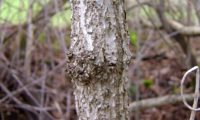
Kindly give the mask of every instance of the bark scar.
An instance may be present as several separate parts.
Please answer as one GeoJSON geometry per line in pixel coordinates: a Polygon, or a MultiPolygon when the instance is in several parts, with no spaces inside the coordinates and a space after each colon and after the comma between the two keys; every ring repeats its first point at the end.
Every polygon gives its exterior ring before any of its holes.
{"type": "Polygon", "coordinates": [[[88,84],[93,76],[97,74],[96,67],[96,65],[94,65],[95,56],[94,56],[93,52],[89,51],[80,53],[81,54],[76,55],[74,54],[70,51],[68,51],[67,54],[67,62],[66,71],[68,75],[68,77],[69,77],[73,80],[77,80],[81,82],[81,83],[88,84]]]}
{"type": "Polygon", "coordinates": [[[107,80],[110,74],[119,70],[120,69],[119,66],[121,66],[113,63],[105,62],[102,64],[98,64],[100,63],[95,64],[96,59],[97,59],[95,55],[92,51],[85,51],[77,55],[73,54],[70,50],[67,53],[67,62],[66,69],[67,77],[68,77],[73,80],[79,81],[79,82],[83,83],[83,85],[89,84],[92,80],[107,80]],[[107,75],[104,74],[107,73],[107,75]]]}

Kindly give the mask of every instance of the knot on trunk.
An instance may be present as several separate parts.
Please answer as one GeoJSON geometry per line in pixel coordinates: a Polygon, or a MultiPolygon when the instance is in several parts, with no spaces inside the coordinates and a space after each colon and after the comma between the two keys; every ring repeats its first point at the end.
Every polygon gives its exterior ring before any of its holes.
{"type": "Polygon", "coordinates": [[[90,51],[85,51],[81,53],[77,54],[73,54],[73,52],[69,51],[67,53],[67,59],[66,72],[68,77],[74,81],[77,81],[83,84],[83,85],[88,84],[94,80],[106,80],[109,78],[109,74],[115,72],[122,72],[121,65],[119,64],[112,64],[107,62],[99,63],[96,62],[97,59],[94,53],[90,51]]]}

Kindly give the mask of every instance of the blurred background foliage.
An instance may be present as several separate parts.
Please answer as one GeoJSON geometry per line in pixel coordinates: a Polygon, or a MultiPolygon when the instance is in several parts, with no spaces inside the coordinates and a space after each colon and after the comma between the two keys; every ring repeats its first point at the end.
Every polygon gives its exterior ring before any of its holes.
{"type": "MultiPolygon", "coordinates": [[[[29,0],[13,0],[15,1],[9,0],[3,0],[3,2],[0,7],[0,22],[1,24],[5,23],[5,21],[11,24],[17,25],[18,24],[22,24],[26,22],[27,21],[29,5],[29,0]]],[[[49,25],[56,27],[61,27],[63,26],[70,25],[71,21],[71,10],[68,8],[70,7],[69,3],[68,3],[63,6],[62,7],[67,10],[64,10],[60,11],[51,17],[51,21],[49,25]]],[[[41,0],[35,0],[32,6],[33,15],[31,16],[36,16],[38,13],[42,8],[44,6],[47,4],[48,4],[49,0],[45,0],[39,1],[41,0]]]]}
{"type": "MultiPolygon", "coordinates": [[[[0,109],[0,119],[5,120],[19,119],[20,120],[41,120],[45,119],[54,120],[58,119],[73,120],[77,119],[74,105],[73,88],[69,80],[65,75],[65,54],[70,44],[71,10],[69,0],[1,0],[0,3],[0,109]]],[[[130,39],[130,48],[133,55],[129,70],[129,79],[128,87],[130,99],[132,103],[145,99],[157,97],[162,97],[168,95],[180,94],[179,86],[181,77],[186,70],[192,66],[200,64],[200,43],[199,39],[200,31],[200,4],[198,0],[169,0],[165,1],[159,0],[125,0],[125,6],[127,14],[127,22],[130,39]]],[[[131,119],[136,120],[162,119],[163,120],[182,120],[189,116],[188,111],[181,103],[171,104],[166,101],[163,106],[149,108],[144,110],[136,109],[132,108],[131,119]]],[[[189,94],[194,90],[194,81],[192,81],[193,76],[191,75],[186,82],[186,88],[185,92],[189,94]]],[[[196,118],[200,118],[198,114],[196,118]]]]}

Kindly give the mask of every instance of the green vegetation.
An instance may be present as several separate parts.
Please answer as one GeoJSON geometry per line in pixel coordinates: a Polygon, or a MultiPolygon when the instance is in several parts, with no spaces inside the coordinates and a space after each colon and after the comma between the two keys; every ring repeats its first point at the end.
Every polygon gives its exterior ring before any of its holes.
{"type": "Polygon", "coordinates": [[[149,79],[145,79],[143,82],[143,84],[146,88],[150,88],[153,84],[153,80],[149,79]]]}
{"type": "Polygon", "coordinates": [[[140,13],[142,17],[149,18],[147,17],[152,17],[152,18],[157,16],[155,9],[152,8],[146,5],[141,8],[143,9],[140,9],[140,13]]]}
{"type": "Polygon", "coordinates": [[[136,32],[130,32],[130,43],[134,46],[138,45],[137,44],[137,36],[136,32]]]}
{"type": "Polygon", "coordinates": [[[51,25],[55,27],[59,27],[66,26],[71,24],[71,14],[72,16],[71,10],[66,10],[62,11],[58,13],[52,17],[51,25]]]}
{"type": "MultiPolygon", "coordinates": [[[[0,7],[0,24],[8,23],[13,25],[22,24],[26,22],[28,13],[29,5],[29,0],[4,0],[1,6],[0,7]]],[[[60,27],[68,25],[71,23],[71,13],[70,9],[66,9],[68,10],[58,12],[57,14],[53,16],[51,21],[50,24],[51,25],[55,27],[60,27]]],[[[37,13],[41,10],[43,5],[47,4],[49,0],[42,0],[42,2],[38,0],[33,5],[33,16],[37,15],[37,13]]],[[[67,5],[66,6],[67,8],[67,5]]]]}

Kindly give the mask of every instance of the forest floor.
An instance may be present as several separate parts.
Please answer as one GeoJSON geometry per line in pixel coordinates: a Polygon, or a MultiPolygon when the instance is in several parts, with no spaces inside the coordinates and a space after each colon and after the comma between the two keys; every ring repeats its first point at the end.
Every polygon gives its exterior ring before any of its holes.
{"type": "MultiPolygon", "coordinates": [[[[187,71],[188,67],[186,63],[187,63],[187,59],[184,59],[185,55],[181,55],[184,53],[178,53],[171,49],[165,47],[164,49],[153,48],[148,51],[148,56],[139,62],[139,67],[138,65],[137,70],[133,69],[130,72],[131,74],[132,87],[137,87],[137,98],[135,94],[132,95],[132,102],[137,99],[139,100],[144,99],[159,97],[167,95],[174,95],[180,94],[180,83],[183,76],[186,71],[187,71]]],[[[144,110],[131,112],[131,119],[134,120],[184,120],[189,119],[191,111],[182,103],[184,102],[178,102],[180,103],[171,104],[167,104],[157,107],[148,108],[144,110]]],[[[192,79],[191,75],[189,78],[188,76],[185,84],[187,85],[186,93],[193,93],[194,89],[194,79],[192,79]]],[[[196,40],[192,40],[192,48],[195,52],[196,56],[198,56],[198,52],[200,48],[200,42],[196,40]]],[[[134,59],[132,63],[130,66],[130,71],[132,67],[134,67],[137,62],[134,59]]],[[[197,112],[196,117],[197,120],[200,119],[200,113],[197,112]]],[[[181,50],[177,50],[179,46],[175,44],[173,47],[178,51],[180,51],[181,50]]]]}
{"type": "MultiPolygon", "coordinates": [[[[10,44],[7,44],[0,53],[0,94],[0,120],[3,118],[6,120],[27,120],[27,116],[29,116],[30,120],[38,118],[39,115],[44,116],[46,111],[58,120],[63,117],[68,120],[76,120],[77,116],[75,110],[73,91],[72,85],[69,79],[66,79],[65,72],[65,53],[60,50],[54,48],[60,48],[53,46],[56,40],[53,36],[52,39],[43,43],[37,41],[34,45],[35,48],[32,53],[31,68],[32,75],[30,77],[24,76],[26,72],[23,68],[23,50],[17,48],[17,41],[13,42],[10,38],[10,44]],[[45,99],[41,103],[42,106],[35,104],[33,97],[39,101],[41,98],[45,99]],[[18,52],[22,52],[21,58],[14,55],[18,56],[18,52]]],[[[165,42],[159,41],[161,39],[155,40],[153,39],[148,41],[149,45],[146,45],[145,50],[139,54],[133,48],[137,47],[130,46],[135,57],[132,61],[129,68],[130,87],[129,92],[131,102],[133,102],[145,99],[161,97],[167,95],[176,95],[180,94],[180,82],[185,72],[189,69],[186,57],[175,42],[171,44],[171,46],[166,45],[165,42]],[[138,60],[139,56],[144,55],[141,59],[138,60]],[[152,44],[162,42],[159,44],[152,45],[152,44]]],[[[153,107],[138,111],[134,111],[130,113],[132,120],[182,120],[189,119],[191,111],[181,102],[173,104],[167,104],[157,107],[153,107]]],[[[191,41],[193,49],[198,60],[200,53],[200,42],[197,38],[191,41]]],[[[193,93],[194,81],[191,77],[187,78],[185,85],[187,89],[185,89],[185,93],[193,93]]],[[[197,113],[197,119],[200,119],[200,113],[197,113]]],[[[67,29],[64,33],[70,33],[67,29]]]]}

